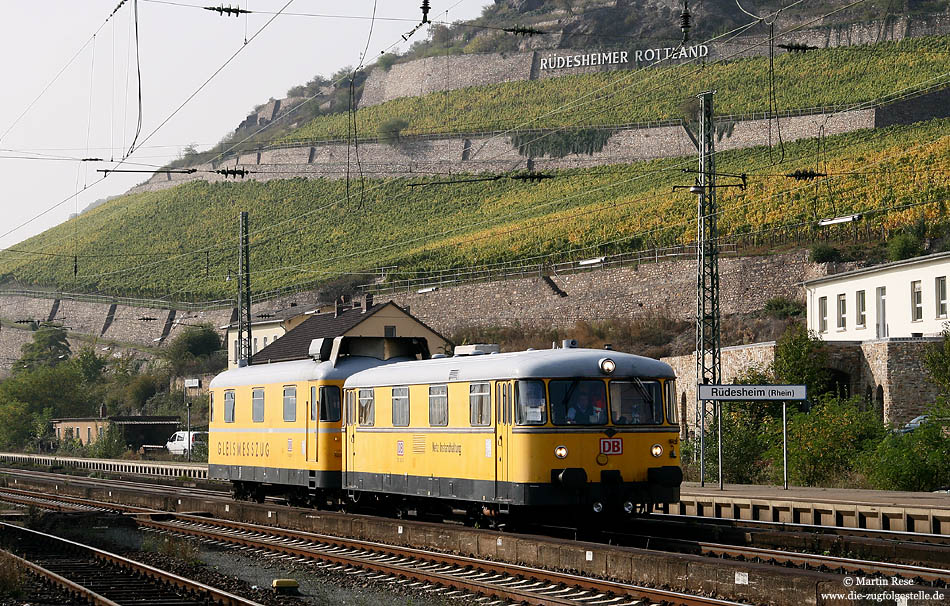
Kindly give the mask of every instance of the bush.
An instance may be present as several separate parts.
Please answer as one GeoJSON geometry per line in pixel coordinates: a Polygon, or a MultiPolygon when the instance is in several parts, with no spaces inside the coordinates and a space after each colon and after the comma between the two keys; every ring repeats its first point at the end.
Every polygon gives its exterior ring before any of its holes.
{"type": "Polygon", "coordinates": [[[815,263],[839,262],[842,259],[840,250],[828,244],[822,243],[816,243],[811,247],[810,254],[810,260],[815,263]]]}
{"type": "Polygon", "coordinates": [[[890,261],[898,261],[911,258],[920,255],[922,250],[920,238],[910,233],[905,232],[895,236],[888,241],[887,246],[887,256],[890,261]]]}
{"type": "Polygon", "coordinates": [[[376,66],[380,67],[385,71],[389,71],[391,68],[397,61],[399,57],[397,55],[390,53],[381,55],[376,62],[376,66]]]}
{"type": "Polygon", "coordinates": [[[816,335],[799,323],[788,328],[784,335],[776,342],[774,371],[777,381],[789,384],[803,384],[807,386],[808,396],[813,401],[831,389],[830,375],[827,368],[827,353],[816,335]]]}
{"type": "Polygon", "coordinates": [[[912,432],[904,434],[891,433],[864,457],[863,466],[867,471],[868,480],[873,487],[887,490],[930,491],[950,486],[950,468],[947,464],[950,459],[950,406],[946,399],[941,399],[928,410],[929,419],[912,432]]]}
{"type": "Polygon", "coordinates": [[[777,318],[782,319],[793,317],[801,317],[805,315],[805,307],[804,303],[790,299],[786,297],[778,296],[780,297],[774,297],[768,300],[765,305],[764,310],[767,315],[777,318]]]}
{"type": "Polygon", "coordinates": [[[378,137],[381,142],[392,144],[398,143],[400,139],[401,133],[410,124],[405,119],[399,118],[392,118],[382,123],[379,128],[378,133],[378,137]]]}

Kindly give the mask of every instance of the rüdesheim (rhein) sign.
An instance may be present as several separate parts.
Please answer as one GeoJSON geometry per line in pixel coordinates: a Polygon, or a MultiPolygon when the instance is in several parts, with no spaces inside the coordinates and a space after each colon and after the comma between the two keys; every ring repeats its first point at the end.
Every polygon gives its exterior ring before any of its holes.
{"type": "Polygon", "coordinates": [[[807,400],[807,389],[805,385],[699,385],[699,400],[734,401],[775,400],[807,400]]]}

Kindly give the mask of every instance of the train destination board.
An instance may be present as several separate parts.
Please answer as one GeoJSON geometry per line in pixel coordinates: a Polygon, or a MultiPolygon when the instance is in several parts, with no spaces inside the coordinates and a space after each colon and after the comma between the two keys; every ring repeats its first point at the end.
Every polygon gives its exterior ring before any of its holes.
{"type": "Polygon", "coordinates": [[[807,390],[805,385],[699,385],[699,400],[737,401],[762,400],[807,400],[807,390]]]}

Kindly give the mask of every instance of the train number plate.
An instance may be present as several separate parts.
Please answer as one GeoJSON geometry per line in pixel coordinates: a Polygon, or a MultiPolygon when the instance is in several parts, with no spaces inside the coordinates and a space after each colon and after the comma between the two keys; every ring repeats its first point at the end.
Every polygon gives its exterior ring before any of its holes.
{"type": "Polygon", "coordinates": [[[607,455],[621,455],[623,452],[623,443],[621,438],[600,438],[600,453],[607,455]]]}

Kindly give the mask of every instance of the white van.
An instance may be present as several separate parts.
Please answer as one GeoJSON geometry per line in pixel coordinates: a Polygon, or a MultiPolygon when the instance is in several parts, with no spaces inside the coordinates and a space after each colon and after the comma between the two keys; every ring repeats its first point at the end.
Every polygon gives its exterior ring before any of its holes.
{"type": "Polygon", "coordinates": [[[208,432],[198,432],[194,431],[190,432],[190,440],[188,431],[177,431],[169,438],[166,444],[166,448],[171,454],[178,455],[183,455],[187,453],[190,448],[189,444],[194,445],[200,443],[207,444],[208,432]]]}

